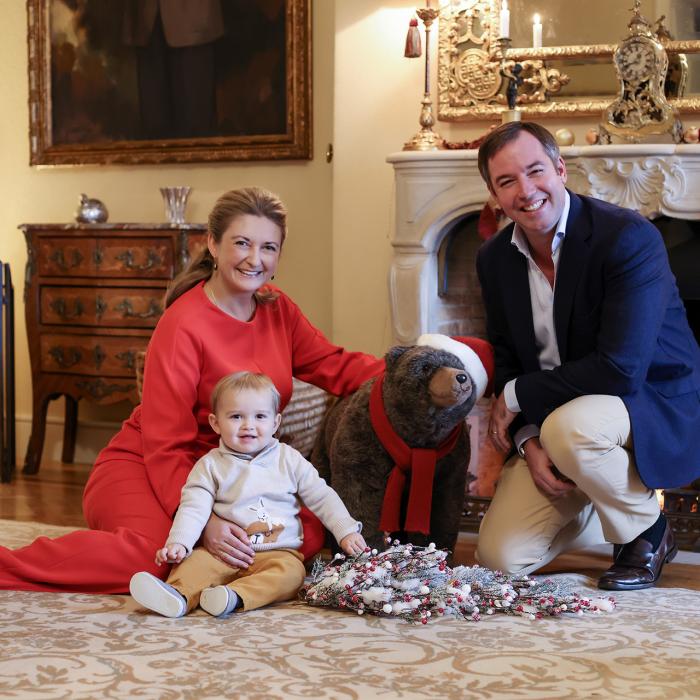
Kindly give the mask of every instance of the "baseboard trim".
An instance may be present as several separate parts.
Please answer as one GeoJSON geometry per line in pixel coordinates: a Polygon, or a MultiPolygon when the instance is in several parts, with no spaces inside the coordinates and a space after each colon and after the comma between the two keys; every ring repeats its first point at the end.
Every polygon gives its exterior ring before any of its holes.
{"type": "MultiPolygon", "coordinates": [[[[79,419],[74,462],[92,464],[100,451],[120,428],[121,423],[101,421],[83,421],[79,419]]],[[[63,436],[63,419],[48,417],[47,422],[44,447],[42,459],[49,459],[57,461],[61,459],[63,436]]],[[[31,415],[16,415],[16,430],[17,462],[19,466],[23,465],[31,430],[31,415]]]]}

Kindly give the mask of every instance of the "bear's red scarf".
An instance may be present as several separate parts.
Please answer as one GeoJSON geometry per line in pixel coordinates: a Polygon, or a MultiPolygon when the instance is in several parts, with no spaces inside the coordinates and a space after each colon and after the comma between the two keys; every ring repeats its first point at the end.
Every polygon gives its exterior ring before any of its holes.
{"type": "Polygon", "coordinates": [[[371,390],[369,403],[370,421],[379,440],[396,464],[389,476],[383,503],[379,528],[384,531],[393,532],[400,530],[429,534],[434,473],[437,460],[441,458],[453,450],[464,426],[463,421],[453,430],[443,442],[434,449],[410,448],[395,431],[388,418],[384,409],[382,390],[384,375],[380,375],[374,383],[371,390]],[[399,526],[402,494],[406,483],[406,474],[411,471],[411,483],[406,517],[404,527],[399,526]]]}

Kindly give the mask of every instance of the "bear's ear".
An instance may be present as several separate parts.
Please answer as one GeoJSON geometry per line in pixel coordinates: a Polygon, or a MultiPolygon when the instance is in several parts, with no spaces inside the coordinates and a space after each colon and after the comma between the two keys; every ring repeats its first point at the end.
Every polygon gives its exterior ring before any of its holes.
{"type": "Polygon", "coordinates": [[[385,355],[385,361],[386,369],[389,370],[394,366],[397,361],[404,353],[410,349],[410,346],[395,346],[390,348],[385,355]]]}

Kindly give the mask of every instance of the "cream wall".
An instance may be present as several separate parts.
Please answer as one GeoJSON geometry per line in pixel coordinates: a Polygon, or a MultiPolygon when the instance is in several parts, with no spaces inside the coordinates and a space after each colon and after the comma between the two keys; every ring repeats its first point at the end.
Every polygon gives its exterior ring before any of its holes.
{"type": "MultiPolygon", "coordinates": [[[[217,195],[227,189],[249,184],[263,185],[279,193],[289,208],[290,235],[284,251],[281,269],[276,281],[293,296],[315,324],[327,333],[331,333],[331,254],[332,168],[323,158],[332,134],[334,0],[321,0],[314,3],[313,21],[314,73],[314,160],[308,161],[142,166],[40,168],[28,166],[26,9],[22,0],[0,0],[0,13],[3,19],[3,41],[0,47],[0,84],[3,98],[0,113],[0,189],[3,201],[0,211],[0,260],[10,263],[15,284],[16,308],[16,361],[18,458],[23,462],[31,412],[31,383],[22,298],[26,249],[17,225],[24,222],[71,222],[80,192],[102,199],[109,209],[111,222],[163,222],[164,216],[158,186],[183,183],[194,187],[187,213],[189,221],[203,222],[217,195]]],[[[80,402],[77,460],[89,462],[115,429],[115,422],[129,413],[126,405],[100,410],[80,402]]],[[[45,455],[57,458],[60,453],[60,422],[63,402],[52,402],[45,455]]]]}
{"type": "MultiPolygon", "coordinates": [[[[18,455],[23,459],[31,410],[30,377],[22,301],[22,290],[26,252],[17,224],[24,222],[70,222],[80,191],[105,200],[112,221],[160,222],[164,218],[158,187],[165,184],[190,184],[194,189],[188,211],[189,221],[204,221],[211,205],[220,191],[245,184],[261,184],[279,192],[289,207],[291,232],[278,281],[296,299],[315,324],[344,346],[382,354],[392,343],[387,287],[394,200],[393,171],[384,160],[418,130],[418,117],[423,81],[423,59],[404,59],[403,50],[406,30],[416,4],[402,0],[313,0],[314,159],[309,162],[282,162],[168,166],[36,168],[28,167],[26,23],[24,3],[19,0],[0,0],[6,38],[0,47],[0,83],[3,89],[3,109],[0,114],[0,188],[5,202],[0,211],[0,259],[11,263],[16,288],[18,455]],[[325,163],[326,145],[332,141],[336,152],[332,166],[325,163]]],[[[81,406],[77,459],[89,462],[115,428],[114,419],[124,417],[128,407],[100,411],[88,405],[81,406]]],[[[473,122],[459,125],[438,123],[436,130],[453,142],[477,137],[489,127],[488,122],[473,122]]],[[[61,406],[54,405],[45,454],[59,457],[61,406]]],[[[579,143],[593,120],[549,120],[544,123],[554,130],[564,125],[573,127],[579,143]]],[[[433,96],[435,87],[437,32],[432,32],[433,96]]]]}
{"type": "MultiPolygon", "coordinates": [[[[393,216],[394,187],[392,168],[384,161],[387,155],[396,151],[419,129],[418,120],[423,87],[424,59],[405,59],[403,54],[406,31],[417,3],[395,0],[377,2],[370,0],[336,0],[335,73],[335,118],[334,129],[335,159],[333,193],[333,335],[336,342],[382,354],[392,342],[387,285],[387,275],[391,251],[389,239],[394,225],[393,216]]],[[[472,140],[486,131],[491,122],[473,122],[454,124],[438,122],[434,129],[450,141],[472,140]]],[[[582,143],[586,131],[595,119],[552,120],[542,122],[553,131],[565,125],[575,130],[577,143],[582,143]]],[[[436,103],[437,31],[431,31],[432,95],[436,103]]]]}

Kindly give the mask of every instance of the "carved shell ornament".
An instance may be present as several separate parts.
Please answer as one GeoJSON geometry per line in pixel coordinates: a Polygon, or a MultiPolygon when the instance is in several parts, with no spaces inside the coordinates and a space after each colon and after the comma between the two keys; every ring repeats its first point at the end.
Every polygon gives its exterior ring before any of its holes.
{"type": "Polygon", "coordinates": [[[622,162],[616,159],[600,159],[591,164],[582,165],[589,183],[591,195],[617,205],[639,211],[644,217],[652,217],[662,212],[662,205],[679,198],[685,189],[685,176],[679,167],[660,158],[648,158],[637,162],[622,162]]]}

